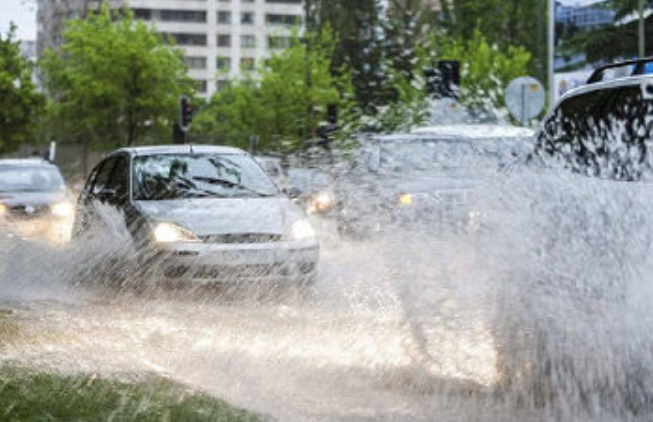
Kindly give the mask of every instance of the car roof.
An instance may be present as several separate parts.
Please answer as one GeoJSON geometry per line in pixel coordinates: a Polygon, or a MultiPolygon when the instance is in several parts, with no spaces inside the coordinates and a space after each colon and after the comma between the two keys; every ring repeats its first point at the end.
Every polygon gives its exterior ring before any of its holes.
{"type": "Polygon", "coordinates": [[[154,146],[132,147],[122,148],[111,153],[110,155],[121,153],[126,153],[135,156],[141,156],[167,154],[220,154],[225,155],[246,154],[246,152],[237,148],[225,146],[203,145],[166,145],[154,146]]]}
{"type": "Polygon", "coordinates": [[[270,162],[281,163],[282,161],[282,159],[278,157],[271,156],[255,155],[257,156],[253,156],[257,161],[262,162],[270,162]]]}
{"type": "Polygon", "coordinates": [[[563,95],[556,104],[556,106],[569,97],[574,97],[585,93],[602,90],[627,86],[640,85],[645,82],[653,83],[653,74],[642,74],[644,75],[626,76],[617,78],[583,85],[570,90],[563,95]]]}
{"type": "Polygon", "coordinates": [[[0,166],[5,167],[43,167],[58,168],[54,164],[41,158],[29,158],[25,159],[0,159],[0,166]]]}
{"type": "Polygon", "coordinates": [[[524,138],[531,137],[534,133],[533,129],[507,125],[444,125],[440,126],[431,126],[418,128],[409,133],[404,133],[376,136],[375,139],[382,141],[406,141],[418,139],[431,139],[435,137],[445,140],[485,140],[491,138],[524,138]]]}

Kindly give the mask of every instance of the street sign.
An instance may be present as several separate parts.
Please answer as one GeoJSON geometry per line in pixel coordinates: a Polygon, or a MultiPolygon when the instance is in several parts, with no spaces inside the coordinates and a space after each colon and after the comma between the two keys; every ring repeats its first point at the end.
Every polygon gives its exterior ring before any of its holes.
{"type": "Polygon", "coordinates": [[[529,120],[539,115],[545,107],[546,97],[545,91],[541,83],[536,79],[532,77],[520,77],[513,80],[506,89],[505,96],[506,106],[514,117],[526,126],[529,120]]]}

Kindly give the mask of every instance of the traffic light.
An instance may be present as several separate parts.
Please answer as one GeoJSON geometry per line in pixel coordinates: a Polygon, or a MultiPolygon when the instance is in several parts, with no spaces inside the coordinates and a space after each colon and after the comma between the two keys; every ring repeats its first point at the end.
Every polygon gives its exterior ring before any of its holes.
{"type": "Polygon", "coordinates": [[[185,132],[188,130],[192,121],[193,113],[193,106],[191,100],[186,96],[182,96],[180,99],[180,121],[179,125],[181,130],[185,132]]]}
{"type": "Polygon", "coordinates": [[[460,62],[455,60],[437,61],[435,68],[427,69],[425,72],[427,89],[427,93],[438,98],[450,98],[459,99],[460,75],[460,62]]]}

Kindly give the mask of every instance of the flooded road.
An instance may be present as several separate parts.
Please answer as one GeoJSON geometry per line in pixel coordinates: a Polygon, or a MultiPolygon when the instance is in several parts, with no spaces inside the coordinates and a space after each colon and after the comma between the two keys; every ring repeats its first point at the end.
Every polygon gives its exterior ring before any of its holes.
{"type": "MultiPolygon", "coordinates": [[[[515,200],[513,213],[523,218],[501,219],[506,223],[501,234],[489,232],[481,236],[424,237],[414,233],[366,241],[344,241],[324,222],[320,279],[310,292],[235,296],[214,289],[119,293],[102,285],[100,272],[79,273],[79,268],[107,258],[89,246],[79,250],[53,250],[23,242],[4,244],[3,276],[0,280],[0,306],[18,326],[17,334],[0,343],[1,362],[76,373],[95,373],[103,376],[132,377],[154,372],[279,421],[299,422],[418,421],[518,421],[649,421],[653,411],[649,397],[653,385],[648,378],[639,379],[618,359],[630,355],[644,368],[652,360],[649,345],[651,318],[645,310],[650,289],[633,283],[636,298],[627,309],[641,311],[612,317],[601,300],[583,301],[594,324],[581,321],[557,292],[550,294],[529,286],[528,295],[514,302],[508,314],[519,308],[542,317],[551,328],[547,350],[535,349],[551,384],[525,383],[507,393],[500,391],[502,362],[527,349],[538,334],[521,320],[528,341],[516,337],[512,351],[503,344],[496,316],[502,282],[516,287],[524,280],[565,280],[577,274],[576,281],[627,278],[646,283],[649,260],[638,260],[651,244],[636,236],[616,236],[630,226],[613,226],[607,245],[605,233],[553,249],[544,261],[539,232],[551,234],[545,241],[569,230],[569,220],[529,216],[515,200]],[[535,397],[554,397],[556,406],[529,402],[522,397],[534,392],[535,397]],[[582,363],[580,372],[569,369],[568,349],[582,363]],[[604,270],[620,259],[619,273],[604,270]],[[614,349],[607,340],[617,339],[614,349]]],[[[582,220],[591,235],[605,222],[574,214],[574,209],[564,204],[566,218],[582,220]]],[[[532,370],[535,357],[522,361],[522,371],[532,370]]],[[[547,190],[547,205],[561,205],[547,190]]],[[[589,188],[582,195],[597,197],[589,188]]],[[[632,216],[637,209],[629,203],[632,216]]]]}
{"type": "Polygon", "coordinates": [[[373,243],[325,242],[320,281],[309,294],[252,299],[226,298],[218,292],[158,292],[146,297],[127,293],[119,294],[97,289],[80,290],[56,279],[65,273],[46,280],[47,267],[34,272],[25,268],[22,282],[12,287],[4,278],[2,308],[11,310],[22,334],[3,345],[0,355],[4,361],[67,371],[125,376],[152,371],[281,421],[429,421],[437,414],[447,421],[470,420],[505,421],[515,410],[503,407],[491,398],[489,386],[494,382],[496,359],[490,337],[479,329],[462,330],[472,323],[455,322],[456,306],[444,282],[433,285],[432,299],[439,303],[437,313],[420,315],[422,327],[432,327],[421,334],[438,338],[428,342],[430,353],[425,354],[415,336],[408,312],[420,312],[418,307],[408,310],[403,303],[407,290],[392,279],[395,275],[382,247],[373,243]],[[451,318],[448,323],[442,323],[448,314],[451,318]]]}

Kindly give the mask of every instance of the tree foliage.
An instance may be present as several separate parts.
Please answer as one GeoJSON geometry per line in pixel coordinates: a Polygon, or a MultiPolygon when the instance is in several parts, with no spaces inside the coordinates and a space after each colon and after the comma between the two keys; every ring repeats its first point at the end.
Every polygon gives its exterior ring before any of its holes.
{"type": "Polygon", "coordinates": [[[0,35],[0,153],[8,152],[16,148],[20,143],[34,141],[38,129],[37,125],[44,102],[42,97],[36,90],[32,80],[32,67],[28,60],[21,56],[20,41],[14,40],[15,26],[12,25],[6,36],[0,35]]]}
{"type": "Polygon", "coordinates": [[[76,19],[69,21],[63,35],[63,44],[60,50],[47,50],[41,64],[48,93],[52,100],[49,107],[51,127],[58,139],[88,143],[110,147],[129,145],[155,137],[157,142],[170,138],[167,131],[176,115],[178,97],[189,90],[190,83],[181,54],[169,45],[164,38],[144,23],[135,21],[130,10],[112,11],[105,3],[98,13],[92,14],[84,19],[76,19]]]}
{"type": "Polygon", "coordinates": [[[443,9],[443,29],[453,38],[471,40],[476,29],[486,36],[489,45],[495,45],[500,49],[506,51],[511,47],[520,46],[525,48],[534,59],[528,71],[544,82],[546,65],[546,44],[547,0],[457,0],[441,2],[443,9]]]}
{"type": "Polygon", "coordinates": [[[338,128],[346,129],[353,106],[353,91],[349,74],[343,70],[338,77],[331,73],[335,43],[329,30],[325,29],[321,35],[309,34],[302,39],[295,35],[292,46],[275,55],[258,67],[258,73],[233,82],[215,95],[208,106],[194,120],[193,133],[210,136],[217,142],[248,148],[251,135],[260,137],[259,150],[281,152],[294,151],[305,146],[305,142],[318,138],[327,122],[328,107],[336,107],[338,111],[338,128]]]}
{"type": "Polygon", "coordinates": [[[396,70],[391,75],[392,84],[399,94],[398,101],[382,108],[372,121],[380,131],[392,131],[405,129],[412,126],[426,123],[430,116],[432,99],[427,96],[425,70],[433,68],[439,60],[458,60],[461,65],[460,103],[475,114],[497,114],[501,117],[506,115],[504,99],[505,89],[511,80],[527,74],[531,56],[527,50],[521,47],[509,47],[505,50],[492,43],[477,29],[472,34],[470,39],[453,38],[443,34],[432,35],[421,47],[417,49],[412,78],[408,78],[403,72],[396,70]]]}
{"type": "Polygon", "coordinates": [[[382,28],[382,17],[381,2],[377,0],[331,0],[327,1],[319,0],[308,0],[304,3],[307,10],[308,30],[319,35],[324,28],[328,28],[328,32],[332,32],[335,43],[331,68],[332,73],[337,76],[343,68],[351,74],[358,105],[366,112],[370,112],[377,106],[386,102],[388,97],[392,92],[388,90],[386,82],[385,55],[386,44],[382,28]]]}

